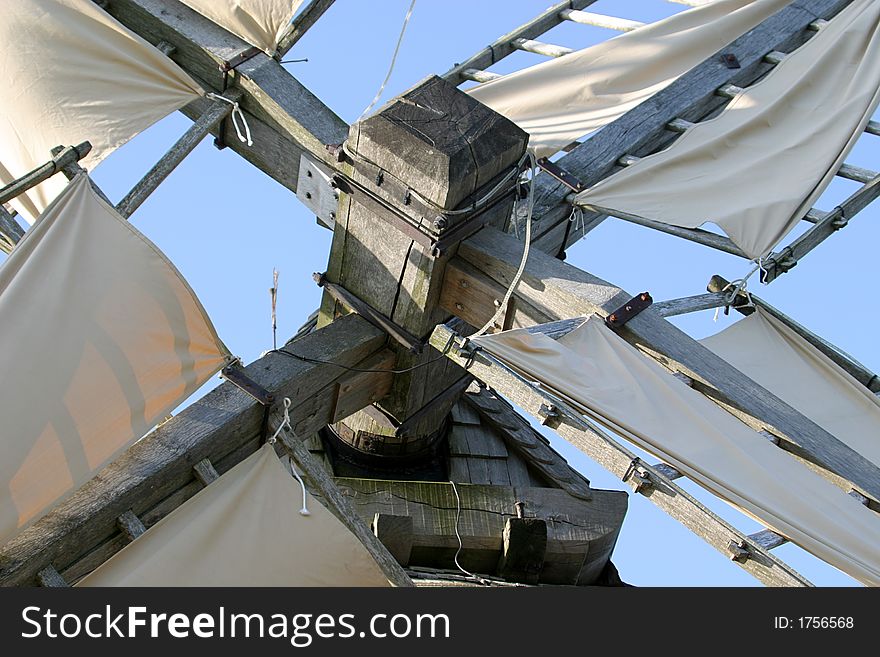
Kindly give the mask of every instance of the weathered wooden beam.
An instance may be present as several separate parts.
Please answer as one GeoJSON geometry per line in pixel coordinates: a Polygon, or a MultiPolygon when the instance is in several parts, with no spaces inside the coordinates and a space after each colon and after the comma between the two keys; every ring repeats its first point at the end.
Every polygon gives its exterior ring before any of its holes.
{"type": "Polygon", "coordinates": [[[413,584],[401,566],[379,539],[369,528],[368,523],[356,513],[350,501],[344,496],[334,480],[310,452],[307,447],[299,438],[289,436],[285,430],[279,434],[279,442],[299,466],[303,474],[315,488],[314,492],[321,496],[323,501],[359,540],[374,559],[390,582],[396,587],[411,587],[413,584]]]}
{"type": "MultiPolygon", "coordinates": [[[[661,470],[643,462],[631,451],[605,433],[582,420],[575,411],[561,412],[554,430],[593,460],[624,481],[629,481],[636,474],[644,483],[635,489],[723,554],[728,554],[728,545],[733,541],[746,546],[750,557],[735,563],[768,586],[810,586],[809,581],[756,542],[711,511],[684,489],[673,481],[661,470]]],[[[500,364],[487,354],[480,351],[470,364],[470,372],[535,417],[540,417],[539,410],[548,403],[558,404],[560,408],[566,408],[560,400],[550,399],[524,379],[500,364]]],[[[431,338],[432,344],[445,343],[453,333],[445,326],[438,326],[431,338]]],[[[452,348],[446,356],[464,365],[470,360],[468,356],[452,348]]]]}
{"type": "MultiPolygon", "coordinates": [[[[620,157],[626,154],[641,156],[653,152],[667,144],[671,137],[666,126],[675,119],[697,121],[714,111],[726,101],[716,93],[725,84],[749,85],[767,72],[769,65],[763,60],[766,54],[774,50],[790,52],[803,43],[812,34],[808,28],[817,18],[831,18],[851,0],[816,0],[807,6],[802,3],[792,3],[724,48],[724,52],[734,53],[741,65],[741,69],[728,69],[714,55],[670,85],[597,133],[557,161],[558,165],[579,179],[585,187],[591,187],[615,171],[620,157]]],[[[581,236],[579,231],[567,230],[566,223],[571,213],[571,204],[565,200],[570,190],[544,174],[538,174],[535,183],[536,200],[534,214],[536,220],[532,234],[534,247],[548,253],[561,253],[581,236]]],[[[590,229],[602,221],[603,214],[589,216],[590,229]]]]}
{"type": "Polygon", "coordinates": [[[146,530],[141,520],[130,509],[119,516],[116,521],[119,528],[129,541],[133,541],[143,534],[146,530]]]}
{"type": "Polygon", "coordinates": [[[191,125],[181,137],[126,195],[116,206],[117,212],[125,218],[129,218],[134,211],[140,206],[186,157],[233,109],[232,103],[237,102],[241,96],[241,91],[233,89],[224,93],[223,96],[228,102],[215,99],[205,112],[191,125]]]}
{"type": "Polygon", "coordinates": [[[665,318],[682,315],[709,309],[713,309],[725,306],[727,303],[727,294],[719,291],[704,294],[668,300],[654,302],[653,307],[655,311],[665,318]]]}
{"type": "MultiPolygon", "coordinates": [[[[194,480],[193,465],[206,458],[216,462],[248,443],[254,451],[263,430],[264,406],[227,381],[143,438],[60,505],[0,549],[0,585],[29,585],[39,570],[51,563],[63,571],[118,534],[116,519],[129,509],[147,522],[145,513],[183,488],[193,485],[196,491],[202,486],[194,480]]],[[[337,404],[346,405],[345,395],[361,395],[364,384],[343,394],[352,375],[344,369],[367,361],[384,347],[386,336],[355,314],[341,319],[284,347],[299,358],[273,351],[244,368],[247,375],[279,399],[290,397],[293,403],[291,418],[300,435],[310,435],[330,422],[337,404]]],[[[361,374],[357,376],[374,378],[386,386],[391,382],[385,374],[361,374]]],[[[121,545],[101,553],[102,560],[110,557],[121,545]]]]}
{"type": "MultiPolygon", "coordinates": [[[[672,371],[680,371],[695,380],[695,388],[757,430],[768,429],[799,447],[806,459],[848,481],[850,485],[876,500],[880,499],[880,472],[875,465],[809,420],[664,319],[655,310],[648,308],[628,322],[619,332],[622,337],[672,371]]],[[[633,296],[609,283],[540,252],[532,252],[517,291],[518,297],[545,310],[552,320],[596,314],[605,316],[629,300],[633,296]]],[[[460,245],[457,256],[501,285],[509,285],[521,259],[522,245],[513,237],[491,228],[487,228],[460,245]]]]}
{"type": "Polygon", "coordinates": [[[3,205],[61,171],[66,167],[77,162],[86,156],[92,149],[90,142],[84,142],[75,146],[59,147],[50,160],[41,166],[0,188],[0,205],[3,205]]]}
{"type": "Polygon", "coordinates": [[[507,518],[502,535],[503,547],[498,566],[498,574],[506,580],[516,582],[532,584],[537,584],[545,562],[547,543],[547,523],[542,518],[507,518]]]}
{"type": "Polygon", "coordinates": [[[461,63],[457,63],[446,73],[442,77],[457,85],[468,79],[464,75],[464,71],[470,69],[481,70],[485,69],[516,51],[513,41],[517,39],[535,39],[565,20],[559,13],[567,9],[582,9],[594,3],[597,0],[567,0],[556,3],[533,19],[501,37],[488,46],[461,63]]]}
{"type": "Polygon", "coordinates": [[[24,235],[24,230],[15,218],[15,215],[7,210],[6,207],[0,204],[0,250],[8,255],[24,235]]]}
{"type": "Polygon", "coordinates": [[[514,47],[518,50],[553,58],[558,58],[574,52],[572,48],[541,42],[533,39],[519,38],[512,42],[514,47]]]}
{"type": "Polygon", "coordinates": [[[67,587],[70,585],[53,566],[50,564],[38,572],[36,576],[37,584],[42,587],[59,588],[67,587]]]}
{"type": "Polygon", "coordinates": [[[413,518],[409,516],[376,513],[371,524],[371,529],[376,536],[389,551],[401,566],[407,566],[411,557],[413,542],[413,518]]]}
{"type": "Polygon", "coordinates": [[[336,482],[361,518],[370,523],[377,513],[410,516],[413,521],[410,567],[417,566],[455,568],[454,557],[459,547],[456,525],[462,540],[462,549],[458,559],[463,567],[475,573],[495,574],[502,553],[504,527],[507,519],[518,517],[517,504],[521,504],[525,517],[542,519],[547,525],[547,544],[544,566],[540,575],[540,582],[564,584],[591,584],[610,558],[627,507],[627,495],[619,491],[596,490],[594,500],[577,500],[561,489],[549,488],[455,484],[459,497],[450,482],[421,482],[336,478],[336,482]]]}
{"type": "Polygon", "coordinates": [[[604,28],[620,32],[627,32],[635,30],[645,25],[644,22],[627,19],[590,12],[583,11],[572,9],[565,9],[560,12],[560,16],[565,20],[581,24],[604,28]]]}
{"type": "Polygon", "coordinates": [[[806,255],[834,233],[846,226],[848,222],[872,202],[880,196],[880,175],[876,175],[871,181],[864,185],[834,209],[826,214],[819,222],[779,251],[770,254],[763,262],[762,281],[768,283],[791,270],[806,255]]]}
{"type": "MultiPolygon", "coordinates": [[[[780,321],[843,369],[849,374],[872,392],[876,393],[880,392],[880,377],[875,373],[843,350],[814,333],[789,316],[756,295],[750,294],[752,303],[780,321]]],[[[729,295],[720,293],[730,284],[722,277],[717,275],[712,277],[708,285],[711,294],[702,296],[720,296],[723,300],[729,295]]],[[[753,307],[747,305],[749,299],[740,294],[734,301],[732,307],[746,317],[754,311],[753,307]]],[[[719,306],[724,305],[727,301],[722,301],[719,306]]]]}
{"type": "Polygon", "coordinates": [[[201,482],[203,486],[208,486],[219,478],[219,474],[212,463],[209,458],[204,458],[193,466],[193,471],[196,478],[201,482]]]}
{"type": "MultiPolygon", "coordinates": [[[[115,18],[154,45],[164,41],[174,46],[173,60],[208,90],[221,93],[231,86],[243,91],[241,106],[251,128],[254,143],[250,147],[227,133],[232,130],[229,121],[221,122],[219,129],[226,145],[283,185],[295,192],[301,152],[335,169],[335,164],[324,146],[342,142],[349,127],[277,62],[261,51],[229,71],[220,70],[251,46],[176,0],[115,0],[105,8],[115,18]]],[[[195,119],[203,114],[209,101],[205,100],[192,103],[183,109],[184,114],[195,119]]]]}
{"type": "Polygon", "coordinates": [[[312,0],[293,20],[279,40],[274,58],[280,61],[287,53],[324,14],[333,4],[336,0],[312,0]]]}

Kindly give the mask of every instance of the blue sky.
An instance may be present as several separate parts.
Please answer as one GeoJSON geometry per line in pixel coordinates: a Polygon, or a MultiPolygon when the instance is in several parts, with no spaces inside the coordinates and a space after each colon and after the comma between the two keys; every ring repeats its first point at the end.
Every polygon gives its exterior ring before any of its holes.
{"type": "MultiPolygon", "coordinates": [[[[273,266],[280,271],[278,307],[279,340],[287,339],[319,304],[320,292],[311,279],[312,272],[325,271],[331,236],[291,193],[228,150],[217,151],[207,139],[132,217],[132,221],[173,260],[199,296],[231,351],[249,362],[272,345],[269,297],[273,266]]],[[[880,360],[875,338],[878,313],[872,298],[872,269],[880,236],[880,208],[876,203],[770,286],[751,285],[751,290],[877,371],[880,360]]],[[[371,101],[385,75],[409,0],[340,0],[286,57],[310,60],[285,66],[346,121],[354,121],[371,101]]],[[[648,289],[657,300],[702,293],[712,273],[734,279],[748,272],[748,262],[695,244],[610,218],[570,250],[566,261],[635,293],[648,289]],[[619,244],[627,243],[627,259],[621,259],[619,244]]],[[[439,74],[545,9],[551,0],[418,0],[396,67],[383,102],[430,74],[439,74]]],[[[631,496],[629,512],[613,559],[625,580],[638,585],[754,585],[758,582],[640,496],[631,496]]],[[[178,113],[157,124],[117,152],[95,170],[94,177],[112,200],[118,201],[190,124],[178,113]]],[[[644,21],[659,19],[686,8],[663,0],[598,1],[589,10],[644,21]]],[[[775,552],[819,585],[851,585],[854,581],[792,545],[775,552]]],[[[550,432],[553,445],[598,488],[627,489],[625,485],[550,432]]],[[[608,30],[566,23],[541,38],[546,41],[580,49],[614,35],[608,30]]],[[[734,319],[721,316],[715,324],[709,311],[673,320],[695,338],[715,333],[734,319]]],[[[865,135],[847,161],[876,170],[880,164],[880,137],[865,135]]],[[[747,531],[757,531],[758,525],[692,485],[690,489],[714,510],[747,531]]],[[[857,183],[836,180],[816,206],[827,211],[856,189],[857,183]]],[[[543,61],[541,56],[518,52],[490,70],[502,73],[543,61]]]]}

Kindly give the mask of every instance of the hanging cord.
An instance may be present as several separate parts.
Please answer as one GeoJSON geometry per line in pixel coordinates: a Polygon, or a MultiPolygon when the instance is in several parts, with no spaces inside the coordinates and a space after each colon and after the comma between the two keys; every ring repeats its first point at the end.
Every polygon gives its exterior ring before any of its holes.
{"type": "Polygon", "coordinates": [[[232,120],[238,137],[241,142],[245,143],[249,146],[253,145],[249,126],[245,116],[240,108],[239,103],[221,95],[213,93],[207,93],[206,97],[213,100],[219,100],[227,103],[233,105],[232,114],[232,120]]]}
{"type": "Polygon", "coordinates": [[[456,499],[456,519],[454,527],[459,546],[454,556],[454,563],[462,573],[484,585],[491,585],[491,582],[474,574],[462,567],[459,561],[459,556],[463,548],[463,542],[459,528],[461,513],[461,502],[456,483],[450,480],[456,499]]]}
{"type": "Polygon", "coordinates": [[[416,0],[412,0],[404,20],[388,71],[386,76],[373,100],[357,119],[359,121],[364,118],[367,114],[378,102],[381,97],[384,90],[392,75],[403,39],[416,2],[416,0]]]}
{"type": "MultiPolygon", "coordinates": [[[[286,429],[292,432],[292,428],[289,413],[291,402],[290,398],[286,397],[283,400],[283,419],[272,436],[266,442],[272,446],[276,443],[281,431],[286,429]]],[[[302,516],[309,516],[310,512],[307,507],[307,493],[305,485],[301,477],[297,472],[289,455],[288,460],[291,472],[300,484],[302,491],[302,507],[299,512],[302,516]]]]}
{"type": "Polygon", "coordinates": [[[518,269],[502,301],[489,321],[478,331],[470,337],[472,338],[481,336],[489,330],[506,310],[510,299],[518,286],[524,272],[530,249],[532,218],[534,207],[534,194],[535,186],[534,181],[537,167],[536,158],[530,150],[528,156],[530,164],[530,182],[528,200],[528,205],[525,228],[524,245],[523,255],[518,269]]]}
{"type": "Polygon", "coordinates": [[[273,268],[273,284],[269,291],[271,299],[271,316],[272,328],[273,350],[277,350],[277,317],[276,310],[277,302],[278,282],[279,274],[277,269],[273,268]]]}

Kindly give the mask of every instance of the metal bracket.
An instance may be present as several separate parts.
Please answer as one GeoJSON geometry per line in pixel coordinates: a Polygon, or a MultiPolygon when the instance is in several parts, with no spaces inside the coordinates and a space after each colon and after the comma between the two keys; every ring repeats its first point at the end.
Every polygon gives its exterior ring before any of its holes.
{"type": "Polygon", "coordinates": [[[566,170],[544,157],[537,160],[536,165],[548,174],[553,178],[574,192],[578,192],[583,191],[584,186],[580,180],[566,170]]]}
{"type": "Polygon", "coordinates": [[[222,369],[221,374],[222,377],[252,397],[261,404],[268,407],[274,402],[274,395],[257,383],[248,377],[241,366],[240,361],[236,360],[222,369]]]}
{"type": "Polygon", "coordinates": [[[745,562],[751,555],[746,543],[741,540],[736,541],[734,540],[730,540],[727,546],[727,550],[730,555],[731,560],[739,562],[745,562]]]}
{"type": "Polygon", "coordinates": [[[370,323],[386,333],[412,353],[418,354],[424,350],[424,343],[405,329],[392,321],[377,310],[341,286],[327,280],[323,273],[314,273],[313,278],[319,287],[323,287],[334,300],[347,306],[361,316],[370,323]]]}
{"type": "Polygon", "coordinates": [[[300,160],[296,194],[297,198],[310,210],[314,213],[320,223],[332,230],[334,229],[338,199],[338,191],[332,187],[332,173],[327,167],[316,162],[302,153],[300,160]]]}
{"type": "Polygon", "coordinates": [[[653,300],[651,296],[647,291],[634,297],[628,302],[611,313],[605,319],[605,324],[610,328],[614,329],[622,327],[630,320],[652,304],[653,300]]]}
{"type": "Polygon", "coordinates": [[[555,405],[542,403],[537,413],[541,420],[542,425],[554,429],[559,426],[561,419],[561,414],[555,405]]]}

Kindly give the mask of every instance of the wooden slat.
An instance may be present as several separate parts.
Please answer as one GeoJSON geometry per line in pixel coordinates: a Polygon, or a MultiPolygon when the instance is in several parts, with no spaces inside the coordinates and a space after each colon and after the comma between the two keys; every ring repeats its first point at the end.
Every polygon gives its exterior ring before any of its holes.
{"type": "Polygon", "coordinates": [[[560,14],[563,9],[583,9],[597,0],[564,0],[553,5],[533,19],[501,37],[490,45],[460,63],[455,64],[451,69],[441,76],[454,84],[460,84],[468,79],[463,75],[464,71],[470,69],[483,70],[516,51],[513,41],[517,39],[535,39],[564,21],[560,14]]]}
{"type": "Polygon", "coordinates": [[[643,22],[595,13],[571,9],[565,9],[560,12],[560,16],[565,20],[587,25],[609,29],[620,32],[629,32],[645,25],[643,22]]]}
{"type": "Polygon", "coordinates": [[[92,148],[90,142],[84,142],[76,146],[69,146],[61,148],[56,152],[52,154],[52,158],[44,164],[14,180],[0,189],[0,205],[5,204],[61,171],[69,165],[77,162],[89,154],[92,148]]]}
{"type": "MultiPolygon", "coordinates": [[[[127,219],[140,206],[202,140],[206,136],[232,111],[233,107],[229,102],[214,100],[208,108],[186,131],[181,137],[115,207],[120,215],[127,219]]],[[[242,93],[237,90],[225,92],[224,97],[233,102],[238,101],[242,93]]]]}
{"type": "Polygon", "coordinates": [[[39,586],[44,587],[60,588],[70,586],[67,582],[53,566],[50,564],[37,573],[36,580],[39,586]]]}
{"type": "MultiPolygon", "coordinates": [[[[560,423],[554,430],[592,459],[620,478],[630,478],[635,463],[641,470],[641,476],[649,480],[650,485],[641,487],[639,492],[722,553],[729,554],[728,547],[732,541],[746,546],[750,558],[734,562],[768,586],[810,586],[809,581],[757,543],[712,512],[686,491],[668,478],[664,473],[641,461],[629,450],[603,432],[577,419],[576,414],[562,414],[560,423]]],[[[471,365],[470,372],[537,418],[540,406],[549,401],[531,385],[496,362],[486,354],[480,353],[471,365]]],[[[438,326],[431,338],[432,345],[445,344],[451,334],[447,326],[438,326]]],[[[468,358],[454,349],[446,353],[449,358],[464,365],[468,358]]],[[[558,405],[560,400],[551,400],[558,405]]]]}
{"type": "MultiPolygon", "coordinates": [[[[730,69],[719,65],[714,55],[684,75],[671,85],[604,128],[578,147],[559,159],[557,164],[576,177],[587,187],[592,186],[615,171],[618,159],[624,154],[643,155],[654,151],[668,143],[670,136],[666,126],[675,119],[698,120],[717,109],[724,101],[715,92],[727,84],[750,84],[768,70],[763,57],[772,50],[791,52],[809,37],[808,26],[818,18],[830,18],[848,4],[849,0],[815,0],[808,11],[796,3],[785,7],[756,28],[746,33],[724,49],[738,57],[741,69],[730,69]]],[[[558,254],[582,236],[571,229],[566,236],[566,223],[571,213],[571,204],[565,201],[570,190],[544,174],[538,174],[535,185],[536,200],[534,213],[533,244],[546,253],[558,254]]],[[[588,229],[596,226],[604,218],[600,213],[588,216],[588,229]]]]}
{"type": "Polygon", "coordinates": [[[196,478],[201,482],[203,486],[207,486],[217,480],[220,476],[209,458],[204,458],[193,466],[193,471],[196,478]]]}
{"type": "Polygon", "coordinates": [[[461,73],[461,77],[465,80],[473,81],[481,83],[488,82],[503,77],[502,75],[486,71],[482,71],[478,69],[468,68],[470,69],[464,69],[461,73]]]}
{"type": "MultiPolygon", "coordinates": [[[[29,585],[38,571],[50,563],[63,570],[118,533],[116,518],[130,509],[143,517],[143,512],[193,481],[192,465],[205,458],[216,459],[259,436],[263,426],[264,408],[245,392],[226,381],[138,442],[55,509],[0,549],[0,585],[29,585]]],[[[306,436],[329,423],[336,397],[328,397],[323,409],[311,408],[306,416],[298,410],[328,387],[336,390],[349,374],[337,365],[356,366],[383,347],[387,337],[355,314],[343,318],[302,338],[289,347],[305,357],[329,362],[325,364],[308,363],[279,353],[270,353],[248,366],[244,372],[278,399],[288,396],[293,402],[291,417],[306,436]]]]}
{"type": "Polygon", "coordinates": [[[129,541],[133,541],[140,536],[146,531],[142,521],[134,514],[132,510],[128,510],[122,514],[117,519],[117,525],[121,531],[129,541]]]}
{"type": "MultiPolygon", "coordinates": [[[[880,499],[880,472],[875,465],[809,420],[664,319],[654,309],[648,308],[628,322],[618,334],[672,371],[679,371],[694,379],[695,388],[757,430],[768,429],[800,448],[802,456],[827,471],[835,474],[875,500],[880,499]]],[[[595,313],[605,316],[629,300],[633,296],[609,283],[538,251],[532,251],[517,291],[518,297],[543,307],[552,320],[589,315],[595,313]]],[[[513,237],[491,228],[486,228],[459,246],[458,257],[503,286],[508,285],[521,261],[522,245],[513,237]]]]}
{"type": "Polygon", "coordinates": [[[290,24],[279,40],[275,56],[276,60],[281,60],[284,56],[324,14],[333,4],[336,0],[311,0],[307,6],[300,11],[290,24]]]}
{"type": "Polygon", "coordinates": [[[556,58],[564,56],[573,52],[573,49],[559,45],[542,42],[532,39],[519,38],[513,41],[513,45],[516,49],[548,57],[556,58]]]}

